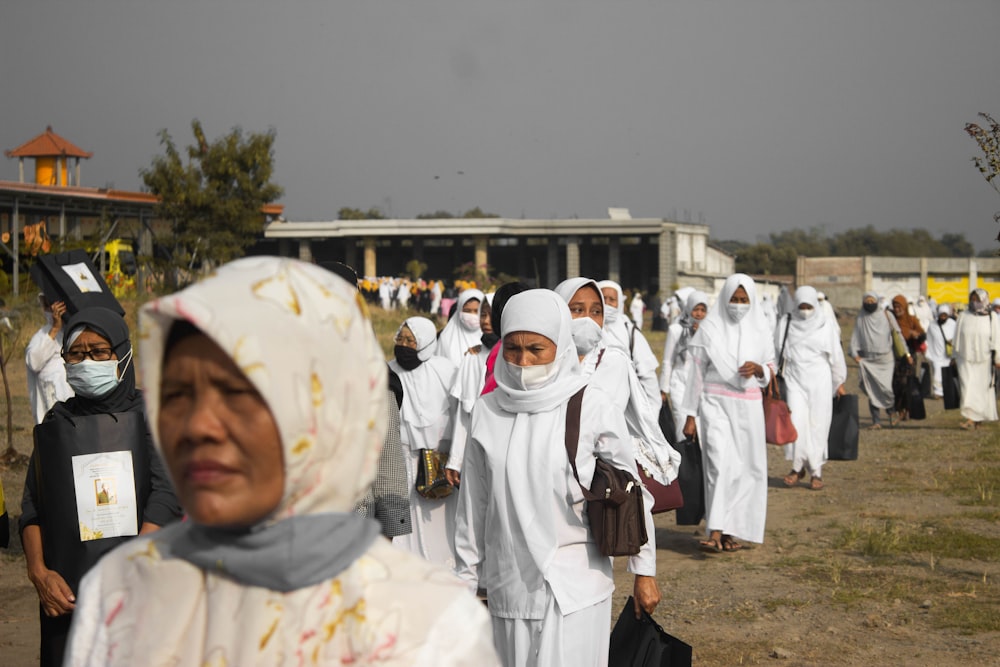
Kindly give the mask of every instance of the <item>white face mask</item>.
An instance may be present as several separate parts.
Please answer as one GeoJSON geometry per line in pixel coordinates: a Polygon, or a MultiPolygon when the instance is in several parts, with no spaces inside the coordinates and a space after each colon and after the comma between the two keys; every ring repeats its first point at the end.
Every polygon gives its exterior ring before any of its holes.
{"type": "Polygon", "coordinates": [[[515,383],[523,390],[532,390],[541,388],[547,385],[557,374],[559,361],[555,360],[547,364],[528,366],[520,366],[508,364],[515,383]]]}
{"type": "Polygon", "coordinates": [[[798,309],[798,317],[803,320],[807,320],[811,318],[815,313],[815,309],[811,308],[807,309],[798,309]]]}
{"type": "Polygon", "coordinates": [[[602,339],[603,331],[595,321],[589,317],[581,317],[572,320],[572,337],[577,350],[578,354],[584,355],[595,349],[602,339]]]}
{"type": "Polygon", "coordinates": [[[750,304],[730,303],[725,305],[731,318],[736,322],[740,322],[749,311],[751,306],[750,304]]]}
{"type": "MultiPolygon", "coordinates": [[[[66,376],[67,382],[77,395],[88,398],[95,399],[105,396],[117,387],[120,382],[120,378],[118,370],[120,360],[95,361],[90,359],[85,359],[78,364],[66,364],[66,376]]],[[[131,360],[131,349],[125,359],[125,365],[120,374],[125,373],[131,360]]]]}
{"type": "Polygon", "coordinates": [[[476,313],[460,312],[460,322],[466,329],[472,331],[480,328],[480,316],[476,313]]]}
{"type": "Polygon", "coordinates": [[[620,311],[618,307],[605,305],[604,310],[604,318],[605,324],[613,324],[618,321],[618,318],[620,311]]]}

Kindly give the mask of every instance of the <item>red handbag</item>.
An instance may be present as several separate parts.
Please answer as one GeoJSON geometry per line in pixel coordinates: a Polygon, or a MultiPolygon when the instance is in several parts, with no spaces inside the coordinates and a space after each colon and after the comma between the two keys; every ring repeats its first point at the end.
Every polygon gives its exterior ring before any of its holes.
{"type": "Polygon", "coordinates": [[[679,509],[685,506],[678,478],[668,485],[664,485],[658,482],[646,473],[641,464],[636,461],[640,480],[653,497],[654,501],[651,513],[655,514],[679,509]]]}
{"type": "Polygon", "coordinates": [[[763,406],[765,421],[765,428],[766,442],[771,444],[780,445],[790,444],[796,441],[798,437],[797,431],[792,421],[791,413],[786,402],[779,397],[776,375],[772,375],[771,379],[763,395],[763,406]]]}

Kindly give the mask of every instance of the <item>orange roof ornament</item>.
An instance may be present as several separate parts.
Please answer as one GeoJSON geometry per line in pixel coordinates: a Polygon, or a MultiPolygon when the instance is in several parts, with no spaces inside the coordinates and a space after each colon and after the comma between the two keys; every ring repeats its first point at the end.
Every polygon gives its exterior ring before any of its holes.
{"type": "Polygon", "coordinates": [[[69,185],[68,158],[75,158],[75,181],[72,185],[80,186],[80,159],[90,159],[94,154],[84,150],[54,132],[51,126],[47,126],[45,131],[17,148],[3,151],[7,158],[19,158],[19,182],[24,182],[23,158],[32,158],[36,160],[35,183],[40,185],[63,186],[69,185]]]}

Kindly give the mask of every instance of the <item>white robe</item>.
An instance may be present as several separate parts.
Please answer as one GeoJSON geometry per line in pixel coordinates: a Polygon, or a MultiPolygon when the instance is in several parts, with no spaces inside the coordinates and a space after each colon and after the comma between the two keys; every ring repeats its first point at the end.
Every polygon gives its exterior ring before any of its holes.
{"type": "Polygon", "coordinates": [[[977,316],[967,311],[960,316],[956,328],[954,354],[958,369],[961,399],[961,415],[975,422],[988,421],[997,421],[996,388],[993,381],[994,368],[991,362],[991,351],[1000,359],[1000,318],[993,314],[986,316],[977,316]]]}
{"type": "MultiPolygon", "coordinates": [[[[473,589],[481,587],[487,590],[490,614],[494,617],[494,635],[508,638],[497,648],[509,659],[505,664],[537,664],[514,662],[528,651],[516,640],[535,630],[537,646],[565,646],[578,641],[584,644],[590,661],[577,663],[578,657],[546,649],[546,661],[536,663],[550,667],[607,664],[606,640],[610,623],[610,604],[605,604],[614,589],[612,559],[599,553],[584,515],[584,497],[570,467],[564,446],[566,407],[564,403],[546,412],[513,414],[500,409],[493,392],[476,403],[463,469],[455,540],[459,575],[473,589]],[[511,506],[538,507],[540,516],[555,522],[546,544],[528,544],[519,529],[511,506]],[[520,421],[527,421],[530,433],[549,433],[549,437],[511,443],[511,432],[520,421]],[[547,459],[555,475],[549,480],[529,480],[536,460],[547,459]],[[602,604],[594,614],[586,614],[586,631],[576,627],[568,637],[573,615],[593,608],[602,604]],[[511,468],[523,470],[523,474],[509,475],[511,468]],[[545,563],[535,563],[541,554],[546,554],[545,563]],[[561,621],[555,623],[552,614],[558,613],[561,621]]],[[[638,476],[622,413],[613,407],[612,397],[596,385],[586,389],[582,406],[577,464],[581,484],[589,487],[594,473],[596,455],[638,476]]],[[[646,511],[649,540],[638,555],[628,558],[630,573],[655,576],[655,533],[652,529],[652,516],[646,511]]],[[[645,492],[644,501],[651,504],[651,497],[645,492]]]]}
{"type": "MultiPolygon", "coordinates": [[[[848,377],[838,326],[829,323],[807,340],[799,340],[791,330],[784,354],[783,373],[787,386],[787,402],[798,437],[795,442],[785,446],[785,458],[792,461],[792,469],[797,472],[806,469],[815,477],[821,477],[822,464],[826,462],[834,392],[848,377]]],[[[780,354],[783,332],[775,332],[776,355],[780,354]]],[[[823,317],[822,313],[816,313],[812,317],[823,317]]]]}
{"type": "Polygon", "coordinates": [[[932,378],[932,392],[934,396],[939,397],[943,396],[943,391],[941,369],[951,364],[952,356],[947,354],[946,342],[953,343],[957,326],[955,320],[949,318],[944,323],[932,322],[926,330],[927,334],[927,347],[926,358],[931,366],[932,378]]]}
{"type": "Polygon", "coordinates": [[[660,403],[660,388],[657,381],[657,368],[659,364],[648,342],[642,332],[631,322],[620,316],[615,322],[605,324],[605,336],[623,350],[630,359],[633,368],[647,398],[652,406],[657,410],[660,403]]]}
{"type": "Polygon", "coordinates": [[[63,340],[61,330],[54,339],[50,337],[51,325],[47,324],[38,330],[29,341],[25,353],[25,359],[29,401],[36,424],[40,424],[46,414],[55,403],[67,400],[75,395],[66,380],[65,365],[60,355],[63,340]]]}
{"type": "Polygon", "coordinates": [[[456,372],[450,361],[442,357],[433,356],[411,371],[405,370],[394,360],[388,365],[397,373],[403,386],[404,400],[400,410],[400,434],[408,476],[412,532],[392,538],[393,545],[450,568],[454,567],[454,516],[458,496],[453,493],[445,499],[428,499],[416,492],[415,486],[420,460],[420,449],[448,449],[451,433],[452,402],[448,394],[448,387],[453,381],[456,372]]]}

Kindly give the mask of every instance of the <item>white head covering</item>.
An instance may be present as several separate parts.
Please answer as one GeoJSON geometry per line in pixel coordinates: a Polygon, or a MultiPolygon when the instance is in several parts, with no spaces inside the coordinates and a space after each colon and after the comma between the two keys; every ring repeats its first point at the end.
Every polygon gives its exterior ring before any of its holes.
{"type": "Polygon", "coordinates": [[[754,281],[749,275],[737,273],[726,279],[718,299],[701,322],[697,331],[689,344],[690,348],[702,348],[724,380],[732,386],[742,388],[749,387],[752,379],[739,377],[738,370],[747,360],[763,365],[773,357],[773,348],[769,329],[758,302],[754,281]],[[749,299],[750,309],[738,323],[730,316],[727,307],[733,295],[739,287],[743,287],[749,299]]]}
{"type": "Polygon", "coordinates": [[[501,353],[497,358],[494,371],[497,388],[494,392],[500,407],[509,412],[520,413],[533,413],[549,411],[566,401],[587,382],[582,374],[571,332],[571,317],[565,301],[553,291],[541,289],[532,289],[515,295],[509,299],[502,312],[501,327],[505,337],[517,332],[537,333],[556,343],[557,350],[554,362],[558,364],[557,371],[553,378],[543,387],[530,390],[521,389],[515,381],[513,372],[501,353]]]}
{"type": "Polygon", "coordinates": [[[952,307],[948,304],[942,304],[937,307],[937,315],[944,314],[951,316],[952,314],[952,307]]]}
{"type": "Polygon", "coordinates": [[[618,306],[611,308],[605,302],[604,309],[604,319],[605,329],[608,330],[610,326],[621,320],[620,316],[623,310],[624,296],[623,291],[619,283],[609,280],[603,280],[596,283],[598,289],[601,294],[602,301],[604,300],[603,289],[610,288],[614,290],[617,294],[617,300],[618,306]]]}
{"type": "Polygon", "coordinates": [[[437,350],[438,344],[436,327],[432,321],[425,317],[419,316],[415,316],[407,319],[402,323],[396,333],[397,337],[404,327],[408,328],[413,335],[417,345],[417,356],[422,361],[426,361],[432,357],[437,350]]]}
{"type": "MultiPolygon", "coordinates": [[[[606,318],[601,327],[601,337],[593,349],[589,350],[582,361],[585,375],[592,372],[603,349],[610,345],[615,345],[624,351],[627,356],[631,357],[628,346],[626,326],[619,324],[613,327],[609,327],[606,318]],[[608,332],[612,329],[616,330],[614,336],[608,332]]],[[[554,290],[568,305],[579,290],[587,286],[594,288],[600,300],[603,312],[605,308],[604,296],[597,282],[591,279],[582,277],[573,277],[565,280],[558,284],[554,290]]],[[[583,325],[583,323],[575,325],[571,323],[571,327],[583,325]]],[[[596,325],[588,314],[588,318],[596,325]]]]}
{"type": "Polygon", "coordinates": [[[785,320],[775,331],[776,350],[779,356],[784,340],[786,347],[786,358],[793,347],[804,358],[811,357],[813,353],[818,354],[825,350],[827,345],[828,335],[824,333],[825,328],[834,326],[832,322],[823,312],[815,289],[810,286],[801,286],[794,292],[794,299],[796,308],[787,324],[788,332],[787,339],[785,339],[785,320]],[[807,304],[813,307],[812,316],[806,319],[801,318],[799,307],[803,304],[807,304]]]}
{"type": "MultiPolygon", "coordinates": [[[[166,343],[174,321],[188,321],[225,351],[262,395],[276,423],[283,452],[286,485],[281,499],[272,514],[246,532],[223,538],[189,520],[160,531],[155,539],[162,550],[208,569],[222,568],[236,580],[277,590],[291,590],[327,579],[354,560],[350,553],[337,555],[337,537],[358,537],[340,530],[354,519],[353,508],[372,482],[386,429],[386,365],[363,299],[356,288],[328,271],[298,260],[253,256],[224,265],[203,281],[143,306],[140,312],[140,358],[149,421],[156,446],[161,447],[156,426],[160,410],[160,385],[166,343]]],[[[370,542],[359,542],[360,554],[370,542]]]]}
{"type": "Polygon", "coordinates": [[[485,297],[482,291],[475,289],[466,289],[459,295],[455,313],[442,330],[438,339],[437,354],[450,359],[457,367],[461,364],[463,356],[470,348],[480,345],[482,333],[478,320],[485,297]],[[461,316],[462,310],[465,304],[472,299],[478,300],[477,321],[473,329],[466,326],[461,316]]]}

